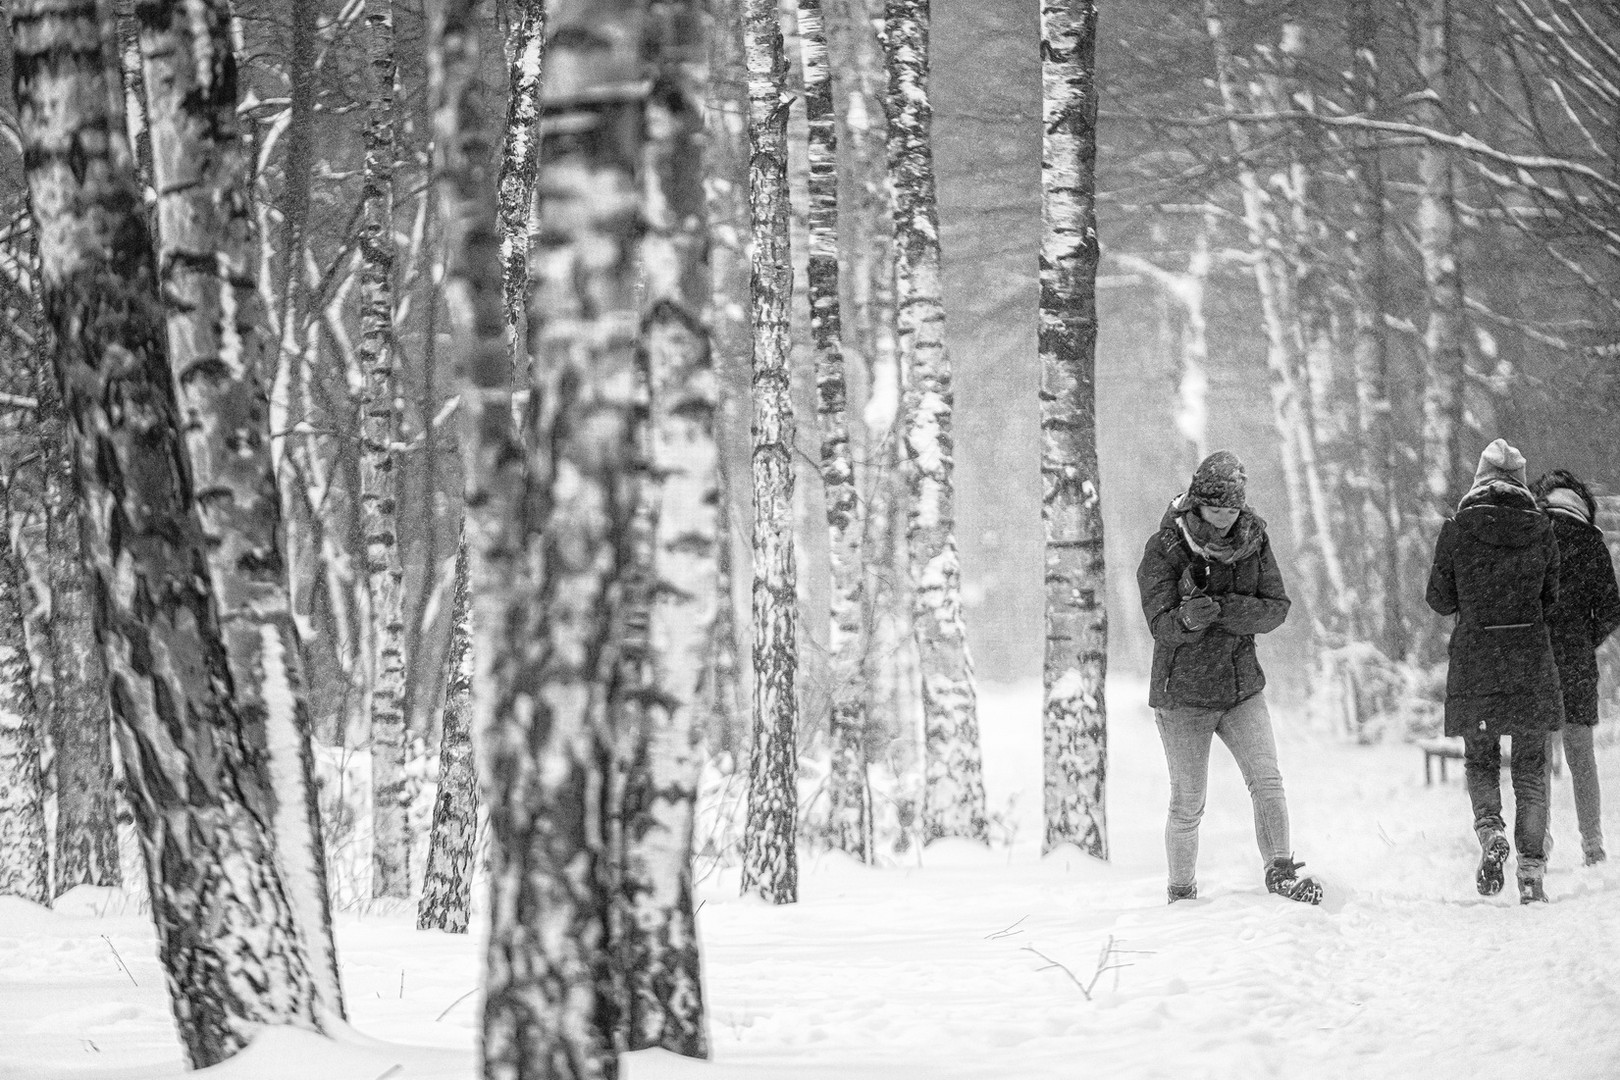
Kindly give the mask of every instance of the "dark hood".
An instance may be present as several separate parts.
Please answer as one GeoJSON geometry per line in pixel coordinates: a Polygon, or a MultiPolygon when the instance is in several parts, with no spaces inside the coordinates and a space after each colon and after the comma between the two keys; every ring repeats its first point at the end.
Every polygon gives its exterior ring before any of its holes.
{"type": "Polygon", "coordinates": [[[1492,482],[1472,490],[1464,499],[1455,519],[1463,534],[1488,545],[1504,548],[1521,548],[1533,544],[1548,526],[1547,518],[1537,507],[1530,493],[1514,484],[1492,482]]]}

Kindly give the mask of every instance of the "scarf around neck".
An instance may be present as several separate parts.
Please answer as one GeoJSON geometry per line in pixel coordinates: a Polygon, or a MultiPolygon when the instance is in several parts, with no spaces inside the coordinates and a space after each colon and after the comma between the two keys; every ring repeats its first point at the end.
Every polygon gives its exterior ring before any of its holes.
{"type": "Polygon", "coordinates": [[[1177,523],[1183,538],[1193,552],[1208,561],[1229,564],[1251,555],[1258,550],[1265,536],[1265,522],[1247,508],[1243,508],[1231,528],[1223,535],[1199,514],[1197,506],[1189,506],[1177,514],[1177,523]]]}

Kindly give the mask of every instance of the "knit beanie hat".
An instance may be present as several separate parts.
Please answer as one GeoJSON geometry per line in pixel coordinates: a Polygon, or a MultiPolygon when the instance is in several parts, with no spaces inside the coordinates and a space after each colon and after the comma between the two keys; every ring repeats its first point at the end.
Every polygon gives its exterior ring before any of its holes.
{"type": "Polygon", "coordinates": [[[1521,452],[1499,437],[1489,444],[1481,455],[1473,482],[1475,488],[1493,480],[1506,480],[1528,489],[1529,485],[1527,477],[1525,459],[1521,452]]]}
{"type": "Polygon", "coordinates": [[[1188,496],[1193,505],[1242,509],[1245,504],[1246,473],[1240,460],[1229,451],[1221,450],[1211,454],[1197,467],[1188,489],[1188,496]]]}

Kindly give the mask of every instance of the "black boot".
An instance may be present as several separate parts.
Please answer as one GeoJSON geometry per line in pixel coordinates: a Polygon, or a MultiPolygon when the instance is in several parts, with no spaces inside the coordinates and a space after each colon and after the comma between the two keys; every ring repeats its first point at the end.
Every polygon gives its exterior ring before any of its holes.
{"type": "Polygon", "coordinates": [[[1544,891],[1542,877],[1520,877],[1518,881],[1519,896],[1521,905],[1535,903],[1547,903],[1548,899],[1544,891]]]}
{"type": "Polygon", "coordinates": [[[1322,886],[1315,878],[1298,875],[1298,870],[1304,866],[1304,862],[1296,862],[1290,857],[1278,857],[1266,868],[1265,881],[1268,891],[1295,901],[1311,904],[1319,904],[1323,896],[1322,886]]]}
{"type": "Polygon", "coordinates": [[[1476,887],[1481,895],[1490,896],[1500,892],[1504,884],[1503,865],[1512,851],[1507,839],[1501,831],[1493,830],[1481,836],[1482,854],[1476,874],[1476,887]]]}
{"type": "Polygon", "coordinates": [[[1173,884],[1168,885],[1167,889],[1168,897],[1168,903],[1172,904],[1180,900],[1192,900],[1197,898],[1197,887],[1195,882],[1184,886],[1180,886],[1173,884]]]}

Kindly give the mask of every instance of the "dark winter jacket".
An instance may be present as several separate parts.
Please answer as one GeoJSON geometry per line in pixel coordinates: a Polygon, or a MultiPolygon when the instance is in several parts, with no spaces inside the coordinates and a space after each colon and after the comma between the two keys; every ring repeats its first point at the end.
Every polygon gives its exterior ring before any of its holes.
{"type": "Polygon", "coordinates": [[[1154,708],[1195,707],[1228,708],[1262,690],[1266,681],[1256,655],[1254,635],[1271,631],[1284,623],[1290,603],[1261,519],[1245,508],[1234,529],[1258,529],[1258,548],[1228,563],[1205,559],[1191,549],[1177,524],[1179,500],[1165,514],[1159,530],[1147,541],[1137,575],[1143,610],[1154,640],[1149,703],[1154,708]],[[1214,624],[1201,630],[1187,630],[1177,612],[1183,600],[1198,592],[1219,601],[1221,612],[1214,624]]]}
{"type": "Polygon", "coordinates": [[[1552,512],[1547,515],[1552,523],[1560,559],[1558,599],[1547,611],[1553,651],[1561,683],[1566,722],[1594,726],[1598,720],[1598,671],[1595,652],[1620,624],[1620,593],[1610,555],[1599,530],[1565,513],[1552,512]]]}
{"type": "Polygon", "coordinates": [[[1445,711],[1445,734],[1485,733],[1501,736],[1553,730],[1563,723],[1563,706],[1547,620],[1558,593],[1559,555],[1551,524],[1525,488],[1498,480],[1468,493],[1455,516],[1444,522],[1437,542],[1425,599],[1439,615],[1458,615],[1450,642],[1445,711]]]}

